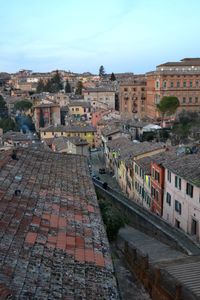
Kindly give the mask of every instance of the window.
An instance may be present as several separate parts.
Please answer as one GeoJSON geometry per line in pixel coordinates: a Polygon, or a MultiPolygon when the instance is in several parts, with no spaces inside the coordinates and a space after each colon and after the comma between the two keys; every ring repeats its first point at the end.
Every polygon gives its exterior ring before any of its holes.
{"type": "Polygon", "coordinates": [[[156,169],[152,168],[152,177],[155,178],[155,170],[156,169]]]}
{"type": "Polygon", "coordinates": [[[159,199],[159,195],[157,190],[155,190],[155,198],[157,202],[159,199]]]}
{"type": "Polygon", "coordinates": [[[180,86],[180,81],[177,81],[177,88],[181,87],[180,86]]]}
{"type": "Polygon", "coordinates": [[[199,85],[199,81],[197,80],[195,84],[197,88],[199,85]]]}
{"type": "Polygon", "coordinates": [[[181,189],[181,178],[180,178],[177,176],[175,176],[175,187],[179,189],[180,191],[181,189]]]}
{"type": "Polygon", "coordinates": [[[155,197],[155,190],[152,186],[151,191],[151,196],[154,197],[155,197]]]}
{"type": "Polygon", "coordinates": [[[79,108],[76,108],[76,111],[79,111],[79,108]]]}
{"type": "Polygon", "coordinates": [[[193,185],[192,185],[189,183],[187,183],[186,188],[186,194],[190,196],[192,199],[193,197],[193,185]]]}
{"type": "Polygon", "coordinates": [[[129,90],[126,88],[124,88],[124,91],[127,92],[129,90]]]}
{"type": "Polygon", "coordinates": [[[155,171],[155,180],[159,181],[158,182],[159,184],[160,180],[160,176],[159,172],[155,171]]]}
{"type": "Polygon", "coordinates": [[[166,196],[166,201],[170,207],[171,205],[171,196],[167,191],[166,196]]]}
{"type": "Polygon", "coordinates": [[[44,132],[44,137],[46,134],[46,132],[44,132]]]}
{"type": "Polygon", "coordinates": [[[179,201],[175,200],[175,211],[178,212],[181,216],[181,203],[179,201]]]}
{"type": "Polygon", "coordinates": [[[191,80],[190,82],[190,86],[191,88],[193,84],[191,80]]]}
{"type": "Polygon", "coordinates": [[[189,97],[189,103],[192,103],[192,97],[189,97]]]}
{"type": "Polygon", "coordinates": [[[63,135],[63,132],[61,132],[61,135],[63,135]]]}
{"type": "Polygon", "coordinates": [[[159,81],[156,81],[156,87],[158,90],[159,86],[159,81]]]}
{"type": "Polygon", "coordinates": [[[168,169],[167,171],[167,179],[170,183],[171,181],[171,173],[168,169]]]}
{"type": "Polygon", "coordinates": [[[186,81],[183,82],[183,86],[185,89],[186,85],[186,81]]]}
{"type": "Polygon", "coordinates": [[[137,191],[137,182],[135,180],[135,188],[137,191]]]}
{"type": "Polygon", "coordinates": [[[74,108],[72,108],[72,111],[74,111],[74,108]]]}
{"type": "Polygon", "coordinates": [[[182,102],[185,103],[186,103],[186,98],[184,96],[182,102]]]}
{"type": "Polygon", "coordinates": [[[198,97],[195,97],[195,103],[198,103],[198,97]]]}
{"type": "Polygon", "coordinates": [[[170,83],[170,87],[173,88],[174,86],[174,84],[172,80],[170,83]]]}
{"type": "Polygon", "coordinates": [[[138,167],[135,163],[135,173],[138,174],[138,167]]]}
{"type": "Polygon", "coordinates": [[[165,80],[163,83],[163,88],[166,88],[167,84],[165,80]]]}

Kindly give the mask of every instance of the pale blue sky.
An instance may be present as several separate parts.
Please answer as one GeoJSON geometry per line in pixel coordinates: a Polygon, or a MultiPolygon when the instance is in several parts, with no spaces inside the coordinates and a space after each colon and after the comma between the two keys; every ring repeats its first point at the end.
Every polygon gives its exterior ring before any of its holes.
{"type": "Polygon", "coordinates": [[[156,65],[168,61],[175,61],[185,57],[200,57],[200,41],[199,37],[200,27],[200,0],[194,0],[67,0],[0,0],[0,71],[14,72],[24,68],[36,71],[49,71],[55,69],[62,69],[77,72],[89,71],[94,73],[98,73],[99,66],[103,64],[107,72],[126,72],[142,73],[155,69],[156,65]]]}

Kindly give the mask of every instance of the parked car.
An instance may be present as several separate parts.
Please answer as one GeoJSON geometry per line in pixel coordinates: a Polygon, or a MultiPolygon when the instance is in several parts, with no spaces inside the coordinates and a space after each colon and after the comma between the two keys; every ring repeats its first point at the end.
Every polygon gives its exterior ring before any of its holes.
{"type": "Polygon", "coordinates": [[[106,172],[105,168],[100,168],[99,170],[99,174],[105,174],[106,172]]]}

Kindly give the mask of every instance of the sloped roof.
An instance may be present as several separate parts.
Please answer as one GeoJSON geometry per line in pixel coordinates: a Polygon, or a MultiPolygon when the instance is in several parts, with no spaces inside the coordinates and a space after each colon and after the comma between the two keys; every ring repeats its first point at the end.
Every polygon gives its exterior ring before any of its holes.
{"type": "Polygon", "coordinates": [[[17,160],[12,159],[9,152],[4,154],[3,160],[0,153],[0,231],[1,235],[0,252],[1,261],[0,268],[0,276],[1,280],[0,293],[1,300],[8,293],[14,299],[118,299],[116,282],[114,277],[108,242],[102,221],[93,184],[90,177],[86,158],[76,155],[64,155],[57,153],[24,149],[16,150],[17,160]]]}

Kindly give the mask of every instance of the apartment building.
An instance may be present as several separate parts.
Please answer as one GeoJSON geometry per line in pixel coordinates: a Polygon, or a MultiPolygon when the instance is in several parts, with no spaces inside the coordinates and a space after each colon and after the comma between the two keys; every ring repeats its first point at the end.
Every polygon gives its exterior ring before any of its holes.
{"type": "Polygon", "coordinates": [[[200,216],[200,154],[198,151],[197,153],[187,154],[178,154],[174,158],[163,163],[165,169],[165,173],[163,211],[163,218],[173,225],[196,237],[198,240],[200,237],[200,228],[199,224],[200,216]]]}
{"type": "Polygon", "coordinates": [[[102,88],[98,87],[91,89],[83,90],[84,100],[91,103],[93,110],[100,109],[115,109],[115,93],[114,89],[106,88],[102,88]]]}
{"type": "Polygon", "coordinates": [[[51,102],[47,101],[44,102],[34,107],[33,108],[33,117],[35,125],[36,130],[38,130],[42,127],[47,127],[53,125],[53,126],[60,125],[61,121],[60,114],[60,106],[51,102]]]}
{"type": "Polygon", "coordinates": [[[119,90],[119,100],[120,114],[125,118],[131,118],[133,117],[142,118],[145,116],[146,112],[146,81],[145,76],[140,76],[142,77],[135,77],[135,79],[131,81],[128,81],[120,83],[119,90]]]}
{"type": "Polygon", "coordinates": [[[90,102],[82,101],[71,101],[68,105],[70,114],[73,115],[74,118],[78,120],[83,119],[81,120],[90,121],[92,117],[91,109],[91,105],[90,102]]]}
{"type": "Polygon", "coordinates": [[[148,157],[141,158],[134,162],[134,179],[135,177],[134,184],[134,200],[144,207],[150,211],[152,206],[151,199],[151,156],[146,156],[148,157]]]}
{"type": "Polygon", "coordinates": [[[157,66],[155,71],[147,73],[147,92],[146,111],[146,115],[152,119],[159,118],[159,114],[156,108],[157,104],[159,103],[163,96],[175,96],[179,99],[180,105],[177,112],[186,111],[200,111],[200,58],[185,58],[178,62],[168,62],[157,66]]]}
{"type": "Polygon", "coordinates": [[[50,146],[54,137],[58,137],[62,136],[67,137],[79,137],[87,141],[90,147],[94,147],[95,145],[95,135],[96,131],[91,125],[83,123],[79,123],[81,124],[72,124],[64,126],[63,125],[55,126],[50,126],[47,128],[41,128],[40,133],[41,139],[48,142],[50,146]]]}

